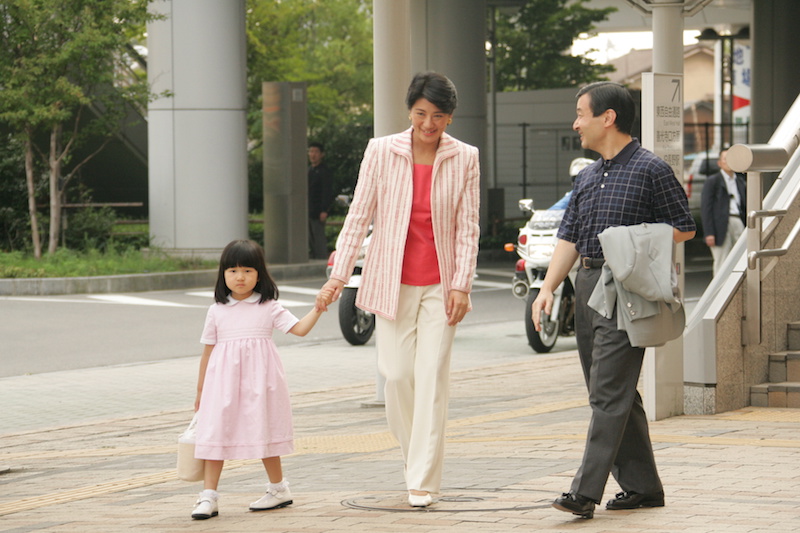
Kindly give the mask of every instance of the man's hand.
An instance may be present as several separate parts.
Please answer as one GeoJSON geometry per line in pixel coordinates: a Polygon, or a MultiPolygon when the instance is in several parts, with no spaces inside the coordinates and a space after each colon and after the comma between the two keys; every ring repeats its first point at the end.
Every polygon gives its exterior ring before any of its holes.
{"type": "Polygon", "coordinates": [[[532,319],[536,332],[541,331],[541,314],[543,310],[548,315],[550,315],[554,300],[552,292],[540,289],[539,294],[532,304],[532,319]]]}
{"type": "Polygon", "coordinates": [[[708,247],[712,247],[716,246],[715,240],[715,236],[714,235],[710,235],[705,237],[705,243],[708,247]]]}

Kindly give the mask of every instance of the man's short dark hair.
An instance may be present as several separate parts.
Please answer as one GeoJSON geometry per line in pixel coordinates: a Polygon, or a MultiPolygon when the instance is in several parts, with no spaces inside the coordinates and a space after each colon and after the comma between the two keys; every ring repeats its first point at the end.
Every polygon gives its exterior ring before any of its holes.
{"type": "Polygon", "coordinates": [[[636,114],[636,108],[635,103],[628,89],[619,84],[611,82],[595,82],[581,88],[576,97],[579,98],[586,94],[590,94],[590,106],[594,117],[598,116],[610,109],[615,111],[616,115],[615,123],[619,131],[624,134],[631,134],[636,114]]]}
{"type": "Polygon", "coordinates": [[[318,148],[320,152],[324,153],[325,152],[323,144],[319,142],[310,142],[308,146],[310,150],[310,148],[314,147],[318,148]]]}
{"type": "Polygon", "coordinates": [[[417,73],[412,80],[407,93],[406,102],[408,109],[412,108],[413,104],[421,98],[425,98],[445,114],[452,114],[457,106],[457,92],[455,86],[451,80],[444,75],[434,72],[417,73]]]}

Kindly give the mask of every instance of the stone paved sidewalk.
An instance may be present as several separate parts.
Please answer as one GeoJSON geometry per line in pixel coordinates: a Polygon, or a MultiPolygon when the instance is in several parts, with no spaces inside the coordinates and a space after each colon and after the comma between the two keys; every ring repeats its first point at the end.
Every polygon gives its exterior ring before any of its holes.
{"type": "MultiPolygon", "coordinates": [[[[513,531],[786,533],[800,531],[800,410],[747,409],[713,416],[682,416],[651,423],[651,433],[668,500],[665,508],[610,512],[599,507],[593,520],[584,520],[551,508],[550,501],[567,488],[582,455],[589,411],[575,351],[493,364],[489,353],[486,366],[454,369],[443,491],[437,503],[425,510],[411,510],[406,504],[399,449],[387,431],[381,408],[364,408],[361,403],[374,399],[374,384],[359,378],[334,386],[300,387],[294,395],[296,453],[283,459],[296,503],[284,509],[261,513],[248,512],[248,503],[258,498],[266,479],[259,461],[230,461],[223,472],[219,518],[195,522],[188,518],[200,484],[181,482],[175,478],[175,440],[192,415],[188,407],[159,411],[151,409],[105,419],[87,404],[87,419],[54,427],[18,430],[0,426],[0,463],[11,470],[0,476],[0,532],[115,532],[120,531],[307,532],[502,532],[513,531]]],[[[128,367],[130,379],[155,379],[137,373],[161,374],[159,380],[179,379],[186,369],[176,362],[128,367]]],[[[31,379],[27,393],[31,402],[40,406],[58,399],[44,396],[31,379]]],[[[60,376],[73,388],[92,376],[89,371],[60,376]]],[[[95,402],[115,401],[113,390],[103,390],[95,402]]],[[[604,499],[612,498],[619,487],[610,479],[604,499]]]]}

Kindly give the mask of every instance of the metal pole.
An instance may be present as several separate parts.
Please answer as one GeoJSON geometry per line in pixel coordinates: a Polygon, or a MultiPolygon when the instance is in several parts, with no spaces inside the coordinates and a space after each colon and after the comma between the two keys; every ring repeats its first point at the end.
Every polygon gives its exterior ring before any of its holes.
{"type": "Polygon", "coordinates": [[[489,31],[491,51],[489,58],[490,74],[491,115],[491,147],[492,169],[491,180],[492,178],[492,187],[496,189],[498,184],[497,129],[497,99],[496,76],[496,7],[491,5],[490,10],[490,33],[489,31]]]}
{"type": "MultiPolygon", "coordinates": [[[[647,350],[644,363],[643,376],[645,391],[644,399],[646,414],[650,420],[658,420],[684,413],[683,338],[679,337],[663,346],[647,350]]],[[[682,36],[684,25],[682,16],[682,6],[678,4],[660,2],[652,5],[653,24],[653,72],[657,74],[672,74],[683,75],[683,51],[682,36]]],[[[674,263],[676,268],[680,292],[683,293],[684,283],[684,244],[675,245],[674,263]]],[[[684,103],[682,94],[679,102],[684,103]]]]}
{"type": "MultiPolygon", "coordinates": [[[[742,341],[744,345],[751,345],[760,344],[761,340],[761,260],[757,259],[756,268],[748,268],[746,272],[746,292],[744,324],[742,341]]],[[[750,213],[760,210],[762,205],[761,197],[762,175],[760,171],[747,171],[746,208],[748,224],[746,230],[747,253],[761,250],[761,239],[762,217],[750,217],[750,213]]]]}
{"type": "Polygon", "coordinates": [[[526,130],[529,123],[523,123],[519,125],[522,127],[522,197],[527,199],[527,166],[526,157],[527,153],[526,136],[526,130]]]}

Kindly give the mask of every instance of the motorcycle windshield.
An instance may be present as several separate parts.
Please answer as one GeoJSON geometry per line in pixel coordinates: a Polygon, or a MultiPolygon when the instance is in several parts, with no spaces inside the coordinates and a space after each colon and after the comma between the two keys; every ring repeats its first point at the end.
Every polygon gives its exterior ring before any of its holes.
{"type": "Polygon", "coordinates": [[[560,225],[562,219],[566,210],[547,210],[535,211],[527,223],[527,227],[532,230],[544,230],[557,229],[560,225]]]}

